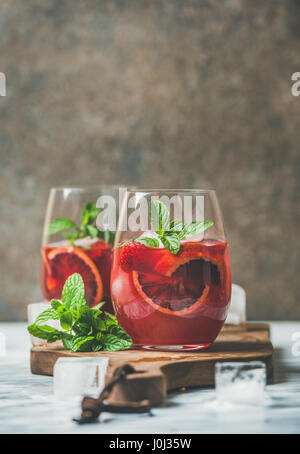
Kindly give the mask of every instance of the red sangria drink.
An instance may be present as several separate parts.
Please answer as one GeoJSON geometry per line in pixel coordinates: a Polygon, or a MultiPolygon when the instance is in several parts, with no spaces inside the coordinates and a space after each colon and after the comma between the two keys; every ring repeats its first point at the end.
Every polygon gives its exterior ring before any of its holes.
{"type": "Polygon", "coordinates": [[[42,247],[42,261],[41,280],[44,297],[48,300],[61,298],[62,290],[66,279],[72,274],[76,272],[82,276],[85,286],[85,297],[91,307],[97,304],[102,300],[106,302],[105,309],[107,311],[113,313],[110,295],[110,277],[112,253],[112,245],[100,239],[93,240],[88,238],[84,242],[84,248],[78,244],[71,246],[65,241],[60,242],[42,247]]]}
{"type": "Polygon", "coordinates": [[[85,285],[85,297],[90,306],[97,305],[100,301],[105,301],[105,311],[113,313],[113,309],[110,294],[110,280],[112,256],[112,246],[114,239],[114,232],[107,230],[101,231],[96,224],[100,210],[95,204],[100,197],[117,191],[116,187],[98,186],[75,188],[55,188],[50,191],[48,206],[46,215],[42,248],[41,281],[44,297],[48,300],[61,298],[63,286],[67,278],[74,273],[80,273],[85,285]]]}
{"type": "MultiPolygon", "coordinates": [[[[186,223],[170,221],[169,231],[162,225],[168,218],[167,211],[158,200],[155,204],[158,214],[161,218],[161,224],[155,232],[145,232],[140,236],[132,240],[121,242],[115,246],[111,282],[111,294],[116,315],[120,324],[132,338],[135,347],[166,350],[197,350],[208,346],[215,340],[225,321],[229,307],[231,288],[231,279],[228,246],[225,238],[215,238],[220,235],[220,222],[214,215],[218,210],[206,210],[215,221],[203,221],[186,223]]],[[[206,202],[212,200],[216,204],[215,192],[210,190],[206,202]]]]}

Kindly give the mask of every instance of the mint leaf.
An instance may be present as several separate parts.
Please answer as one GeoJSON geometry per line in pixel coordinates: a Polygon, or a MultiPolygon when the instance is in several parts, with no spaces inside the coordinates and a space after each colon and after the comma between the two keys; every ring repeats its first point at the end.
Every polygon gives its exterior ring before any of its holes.
{"type": "Polygon", "coordinates": [[[111,326],[116,325],[118,326],[118,322],[115,316],[109,313],[105,312],[104,319],[105,324],[107,329],[109,329],[111,326]]]}
{"type": "Polygon", "coordinates": [[[77,335],[83,336],[85,337],[91,335],[93,332],[93,328],[88,324],[84,322],[79,322],[81,323],[77,323],[72,326],[72,331],[77,335]]]}
{"type": "Polygon", "coordinates": [[[81,220],[81,226],[86,226],[91,223],[94,222],[98,215],[100,211],[93,202],[86,202],[83,207],[82,209],[81,220]]]}
{"type": "Polygon", "coordinates": [[[65,348],[73,352],[86,351],[98,351],[104,348],[111,351],[129,349],[133,341],[119,325],[116,316],[100,310],[105,302],[102,302],[93,308],[89,307],[84,297],[84,284],[82,278],[78,273],[74,273],[66,281],[63,289],[63,293],[62,297],[63,303],[55,299],[51,300],[51,307],[42,313],[37,317],[36,322],[28,327],[29,333],[38,338],[44,339],[49,343],[54,342],[61,339],[65,348]],[[47,325],[40,325],[45,321],[51,319],[60,320],[61,327],[65,331],[60,331],[47,325]]]}
{"type": "Polygon", "coordinates": [[[176,255],[179,251],[180,247],[180,242],[179,238],[177,234],[173,233],[172,235],[160,236],[160,239],[167,250],[176,255]]]}
{"type": "Polygon", "coordinates": [[[81,275],[77,273],[74,273],[67,279],[64,285],[62,293],[62,301],[65,306],[73,312],[77,311],[80,306],[87,304],[85,299],[84,284],[81,275]]]}
{"type": "Polygon", "coordinates": [[[100,331],[98,334],[97,332],[96,339],[97,341],[101,341],[101,340],[103,336],[103,335],[100,331]]]}
{"type": "Polygon", "coordinates": [[[30,334],[34,336],[45,340],[49,343],[52,343],[60,339],[61,339],[63,333],[60,331],[54,328],[47,325],[41,325],[33,324],[27,327],[30,334]]]}
{"type": "Polygon", "coordinates": [[[127,349],[132,345],[132,340],[128,341],[127,339],[124,339],[112,334],[108,334],[104,336],[102,340],[103,344],[103,350],[108,351],[115,351],[127,349]]]}
{"type": "MultiPolygon", "coordinates": [[[[180,241],[196,234],[202,233],[213,225],[212,221],[193,222],[185,224],[181,221],[175,220],[170,221],[170,215],[167,206],[159,200],[153,200],[150,204],[150,216],[151,226],[167,250],[176,255],[180,249],[180,241]]],[[[156,238],[148,237],[133,240],[132,241],[141,243],[154,248],[159,247],[159,242],[156,238]]],[[[126,245],[128,241],[120,245],[121,247],[126,245]]]]}
{"type": "Polygon", "coordinates": [[[72,341],[71,353],[72,352],[79,352],[90,351],[90,349],[92,345],[95,338],[94,336],[90,336],[86,337],[87,336],[81,336],[77,337],[75,336],[72,341]]]}
{"type": "Polygon", "coordinates": [[[71,330],[73,322],[73,317],[71,311],[70,311],[66,310],[68,311],[63,312],[61,316],[60,317],[60,324],[63,329],[67,331],[71,330]]]}
{"type": "Polygon", "coordinates": [[[92,344],[92,351],[95,352],[102,350],[103,347],[102,344],[96,341],[95,340],[92,344]]]}
{"type": "Polygon", "coordinates": [[[99,303],[95,306],[93,306],[92,310],[95,311],[99,311],[103,306],[104,304],[105,306],[105,302],[103,301],[99,303]]]}
{"type": "MultiPolygon", "coordinates": [[[[151,226],[159,236],[161,241],[167,250],[174,254],[178,253],[180,249],[180,240],[185,239],[189,237],[203,232],[214,224],[210,221],[192,222],[185,225],[182,221],[174,220],[170,221],[170,216],[166,205],[159,200],[155,200],[150,203],[151,226]]],[[[160,243],[154,242],[151,247],[158,247],[160,243]]],[[[146,243],[150,239],[145,238],[145,245],[146,243]]]]}
{"type": "MultiPolygon", "coordinates": [[[[78,239],[84,238],[88,236],[92,238],[101,238],[108,243],[112,244],[114,243],[115,233],[108,230],[102,232],[98,231],[98,230],[94,223],[100,211],[93,202],[87,201],[83,206],[81,214],[81,223],[79,228],[73,220],[64,217],[53,219],[49,225],[48,232],[49,236],[50,235],[66,230],[73,230],[70,232],[63,232],[62,235],[69,240],[69,245],[74,245],[74,242],[78,239]]],[[[90,248],[76,245],[83,249],[90,249],[90,248]]]]}
{"type": "Polygon", "coordinates": [[[101,318],[97,318],[99,317],[95,318],[94,319],[93,324],[95,331],[100,333],[106,331],[107,329],[107,327],[104,320],[101,318]]]}
{"type": "Polygon", "coordinates": [[[165,231],[170,229],[170,217],[168,209],[165,204],[158,200],[153,200],[150,205],[151,227],[155,232],[161,234],[165,231]]]}
{"type": "Polygon", "coordinates": [[[37,325],[49,320],[55,320],[59,319],[59,316],[54,309],[50,308],[48,309],[47,309],[38,315],[38,316],[35,321],[35,325],[36,323],[37,325]]]}
{"type": "Polygon", "coordinates": [[[79,308],[77,314],[77,319],[72,328],[75,333],[78,334],[84,335],[86,336],[92,334],[95,326],[93,315],[93,310],[86,305],[79,308]]]}
{"type": "Polygon", "coordinates": [[[116,325],[111,327],[110,334],[112,334],[125,340],[132,343],[132,341],[130,337],[119,325],[116,325]]]}
{"type": "Polygon", "coordinates": [[[87,225],[86,228],[88,232],[89,235],[92,239],[97,237],[98,235],[98,231],[97,227],[91,225],[87,225]]]}
{"type": "Polygon", "coordinates": [[[189,237],[197,234],[202,233],[213,225],[213,221],[203,221],[199,222],[192,222],[184,225],[182,230],[178,234],[180,239],[185,239],[189,237]]]}
{"type": "Polygon", "coordinates": [[[144,244],[146,246],[150,247],[155,248],[159,247],[159,243],[158,239],[149,237],[145,237],[143,238],[139,238],[135,240],[134,241],[134,242],[144,244]]]}
{"type": "Polygon", "coordinates": [[[78,231],[73,232],[75,233],[71,233],[67,232],[62,234],[65,238],[69,240],[69,245],[73,245],[74,241],[79,238],[79,234],[78,231]]]}
{"type": "Polygon", "coordinates": [[[50,222],[48,230],[48,234],[51,235],[67,229],[78,229],[77,225],[70,219],[62,217],[63,218],[58,218],[54,219],[50,222]]]}
{"type": "Polygon", "coordinates": [[[63,306],[61,302],[59,300],[53,299],[50,302],[51,306],[55,311],[59,308],[63,306]]]}
{"type": "Polygon", "coordinates": [[[115,324],[119,323],[117,321],[117,317],[113,314],[106,312],[105,313],[105,317],[110,320],[114,322],[115,324]]]}
{"type": "Polygon", "coordinates": [[[182,221],[174,220],[173,219],[170,223],[170,232],[179,232],[183,229],[184,225],[182,221]]]}
{"type": "Polygon", "coordinates": [[[72,334],[68,333],[63,333],[62,336],[62,340],[63,344],[66,349],[71,350],[72,346],[73,338],[74,336],[72,334]]]}

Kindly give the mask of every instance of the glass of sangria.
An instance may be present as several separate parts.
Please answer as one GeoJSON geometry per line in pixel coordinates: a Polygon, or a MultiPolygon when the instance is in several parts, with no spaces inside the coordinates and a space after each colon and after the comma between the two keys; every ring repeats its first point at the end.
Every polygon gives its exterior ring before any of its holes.
{"type": "Polygon", "coordinates": [[[215,191],[211,190],[139,190],[125,193],[115,244],[111,280],[111,294],[115,313],[121,326],[132,337],[135,348],[141,348],[163,350],[197,350],[207,347],[215,340],[225,321],[229,307],[231,291],[231,279],[228,246],[224,230],[221,212],[215,191]]]}
{"type": "Polygon", "coordinates": [[[68,276],[76,272],[81,275],[85,284],[86,298],[91,307],[102,301],[106,301],[105,311],[113,313],[110,295],[110,279],[112,256],[112,248],[115,232],[106,228],[99,230],[97,221],[100,210],[98,206],[100,196],[113,198],[113,200],[118,200],[118,187],[101,185],[96,186],[51,188],[50,192],[45,220],[41,252],[42,256],[41,275],[41,281],[43,293],[46,300],[57,299],[61,298],[63,286],[68,276]]]}

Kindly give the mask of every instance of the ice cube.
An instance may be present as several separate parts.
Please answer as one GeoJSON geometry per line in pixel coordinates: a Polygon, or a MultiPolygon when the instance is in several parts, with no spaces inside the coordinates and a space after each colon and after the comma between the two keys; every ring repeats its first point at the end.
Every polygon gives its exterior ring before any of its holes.
{"type": "Polygon", "coordinates": [[[104,356],[99,357],[87,357],[83,358],[79,357],[59,358],[54,365],[54,397],[57,399],[64,400],[84,395],[84,394],[96,397],[100,394],[104,387],[105,381],[105,377],[108,364],[108,358],[104,356]]]}
{"type": "Polygon", "coordinates": [[[263,404],[266,400],[265,388],[266,382],[266,367],[264,363],[259,361],[251,361],[249,362],[218,362],[215,366],[215,374],[216,396],[219,403],[249,404],[256,405],[263,404]]]}
{"type": "MultiPolygon", "coordinates": [[[[47,302],[41,302],[39,303],[32,303],[27,306],[27,312],[28,324],[30,325],[34,323],[39,314],[40,314],[47,309],[51,309],[51,305],[47,302]]],[[[45,322],[42,324],[47,324],[47,325],[60,330],[61,328],[59,321],[60,320],[49,320],[45,322]]],[[[40,339],[30,335],[30,340],[31,338],[32,345],[39,345],[46,344],[46,340],[40,339]]]]}
{"type": "Polygon", "coordinates": [[[246,293],[244,289],[240,286],[236,284],[232,284],[232,291],[229,312],[227,316],[226,324],[232,324],[237,325],[246,323],[246,293]]]}

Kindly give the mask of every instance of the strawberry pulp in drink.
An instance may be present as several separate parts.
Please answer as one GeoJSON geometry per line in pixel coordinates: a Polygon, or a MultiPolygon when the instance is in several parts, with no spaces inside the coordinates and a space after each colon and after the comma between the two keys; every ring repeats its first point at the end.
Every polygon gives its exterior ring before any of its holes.
{"type": "Polygon", "coordinates": [[[65,241],[55,243],[42,247],[42,263],[41,280],[44,297],[48,300],[54,299],[61,299],[62,291],[66,279],[72,274],[76,272],[82,276],[85,286],[85,296],[90,306],[93,306],[104,300],[106,303],[103,309],[108,312],[113,313],[110,295],[110,278],[112,255],[112,245],[101,239],[84,239],[71,246],[65,241]]]}
{"type": "Polygon", "coordinates": [[[160,348],[189,349],[199,349],[207,346],[212,343],[220,331],[225,321],[228,310],[231,290],[231,281],[228,248],[227,242],[206,239],[198,242],[182,241],[180,247],[180,251],[175,255],[163,247],[159,248],[153,248],[137,243],[131,242],[115,248],[111,282],[111,294],[116,315],[120,324],[132,338],[136,347],[160,348]]]}

